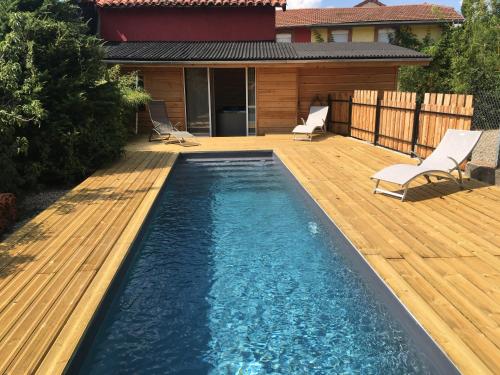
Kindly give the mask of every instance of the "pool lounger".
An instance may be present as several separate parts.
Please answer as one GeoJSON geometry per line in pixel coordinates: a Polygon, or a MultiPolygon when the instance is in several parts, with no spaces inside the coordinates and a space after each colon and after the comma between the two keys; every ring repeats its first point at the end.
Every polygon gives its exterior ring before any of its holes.
{"type": "Polygon", "coordinates": [[[326,119],[328,114],[329,106],[311,106],[307,121],[302,118],[303,125],[298,125],[294,128],[292,132],[295,140],[307,140],[312,141],[312,135],[316,130],[320,130],[321,132],[325,132],[325,127],[326,119]],[[296,135],[298,134],[302,134],[306,135],[306,138],[297,138],[296,135]]]}
{"type": "Polygon", "coordinates": [[[194,138],[194,135],[186,131],[179,131],[176,127],[179,123],[173,125],[168,116],[165,104],[165,102],[161,100],[152,100],[148,106],[149,114],[153,125],[149,139],[150,143],[156,135],[160,139],[165,139],[167,142],[172,136],[178,144],[182,146],[192,146],[199,145],[198,143],[190,142],[188,143],[184,138],[194,138]]]}
{"type": "Polygon", "coordinates": [[[419,165],[403,164],[397,164],[385,168],[371,176],[371,179],[375,181],[374,193],[380,193],[397,197],[404,201],[410,184],[415,179],[420,176],[424,176],[430,184],[430,176],[436,176],[453,180],[462,188],[462,173],[460,168],[460,164],[465,161],[472,151],[477,143],[481,135],[482,131],[472,131],[448,129],[440,143],[431,155],[424,160],[420,158],[415,154],[419,160],[419,165]],[[384,181],[401,185],[404,190],[402,194],[378,188],[380,181],[384,181]],[[454,170],[458,170],[458,179],[454,177],[452,173],[454,170]]]}

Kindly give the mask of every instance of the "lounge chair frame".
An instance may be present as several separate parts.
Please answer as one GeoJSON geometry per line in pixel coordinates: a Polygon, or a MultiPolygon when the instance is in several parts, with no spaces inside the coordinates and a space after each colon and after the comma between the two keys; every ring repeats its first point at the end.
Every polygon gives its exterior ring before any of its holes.
{"type": "MultiPolygon", "coordinates": [[[[404,185],[400,185],[403,189],[403,194],[394,192],[384,189],[378,187],[381,180],[379,179],[373,179],[375,182],[375,186],[373,192],[374,194],[379,193],[396,197],[403,201],[405,200],[410,184],[417,178],[422,176],[426,178],[427,183],[432,183],[430,177],[433,176],[437,177],[439,179],[446,179],[454,181],[459,187],[461,190],[463,187],[463,177],[461,169],[459,164],[454,158],[447,157],[455,163],[456,167],[448,172],[441,170],[428,170],[417,175],[416,175],[405,184],[404,185]],[[458,179],[451,173],[455,170],[459,171],[458,172],[458,179]]],[[[421,164],[423,160],[413,152],[411,153],[420,160],[417,166],[421,164]]]]}
{"type": "MultiPolygon", "coordinates": [[[[177,127],[181,124],[178,121],[174,126],[168,117],[164,101],[157,100],[153,100],[148,107],[149,116],[151,121],[153,125],[149,137],[149,142],[153,141],[154,139],[159,140],[163,140],[168,142],[171,137],[175,139],[174,143],[177,143],[185,148],[188,144],[185,138],[196,138],[192,134],[186,131],[179,131],[177,127]],[[164,114],[161,114],[165,117],[160,121],[153,118],[154,117],[151,111],[151,104],[156,105],[161,105],[163,108],[164,114]],[[155,134],[157,137],[154,138],[155,134]]],[[[190,143],[189,146],[198,145],[198,143],[190,143]]]]}
{"type": "MultiPolygon", "coordinates": [[[[396,197],[403,201],[406,199],[407,194],[410,184],[416,179],[422,176],[426,178],[427,183],[432,183],[430,177],[433,176],[439,179],[448,179],[454,181],[461,190],[463,187],[463,176],[460,164],[466,160],[479,140],[481,133],[480,131],[474,131],[474,135],[471,134],[473,143],[469,144],[465,151],[459,158],[463,160],[458,160],[448,155],[442,155],[442,159],[437,160],[451,160],[454,166],[441,169],[430,168],[414,175],[407,181],[405,183],[400,185],[403,189],[403,193],[392,192],[385,189],[379,188],[380,181],[385,181],[395,183],[395,182],[381,178],[376,178],[372,175],[371,179],[375,181],[375,186],[373,190],[373,194],[380,193],[396,197]],[[453,174],[454,170],[458,172],[458,178],[453,174]]],[[[419,160],[418,167],[425,161],[412,151],[411,154],[419,160]]],[[[450,132],[450,137],[454,136],[452,132],[462,132],[455,130],[448,130],[447,133],[450,132]]],[[[439,146],[438,146],[435,151],[436,153],[439,146]]]]}
{"type": "MultiPolygon", "coordinates": [[[[293,133],[293,140],[295,141],[299,140],[300,141],[305,140],[309,140],[311,143],[313,134],[318,133],[322,134],[326,133],[326,121],[327,120],[323,121],[323,125],[320,127],[316,127],[311,133],[293,133]],[[298,134],[301,134],[306,136],[304,137],[297,137],[298,134]]],[[[303,117],[302,119],[301,117],[302,125],[306,126],[306,121],[303,117]]]]}
{"type": "MultiPolygon", "coordinates": [[[[295,132],[295,128],[293,131],[293,141],[304,141],[309,140],[311,143],[314,134],[318,133],[322,134],[326,133],[326,122],[328,117],[329,111],[329,107],[324,118],[323,117],[321,125],[312,126],[307,124],[307,121],[303,118],[301,118],[302,123],[298,126],[310,127],[312,131],[308,132],[295,132]],[[301,137],[296,137],[300,133],[301,137]],[[304,137],[301,135],[306,135],[304,137]]],[[[313,108],[321,108],[322,111],[327,106],[311,106],[310,110],[313,108]]],[[[311,116],[311,111],[308,115],[311,116]]]]}

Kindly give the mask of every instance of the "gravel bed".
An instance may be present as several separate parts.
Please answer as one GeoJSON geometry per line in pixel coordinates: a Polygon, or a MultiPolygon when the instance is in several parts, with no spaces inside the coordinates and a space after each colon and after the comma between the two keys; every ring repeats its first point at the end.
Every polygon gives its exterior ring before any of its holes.
{"type": "Polygon", "coordinates": [[[0,240],[1,240],[21,227],[28,221],[39,213],[47,208],[52,204],[59,199],[71,189],[71,186],[66,188],[49,189],[39,192],[29,193],[19,202],[17,206],[18,220],[7,232],[0,236],[0,240]]]}

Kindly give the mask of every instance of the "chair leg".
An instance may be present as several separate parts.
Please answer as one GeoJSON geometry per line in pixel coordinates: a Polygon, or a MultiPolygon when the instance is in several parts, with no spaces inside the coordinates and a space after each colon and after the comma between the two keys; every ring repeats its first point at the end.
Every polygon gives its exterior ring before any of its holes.
{"type": "Polygon", "coordinates": [[[404,187],[404,191],[402,196],[401,198],[401,202],[403,202],[405,200],[409,186],[409,183],[407,183],[404,187]]]}
{"type": "Polygon", "coordinates": [[[373,190],[373,194],[376,194],[377,192],[378,187],[380,182],[380,180],[376,180],[374,189],[373,190]]]}
{"type": "Polygon", "coordinates": [[[432,182],[429,176],[428,175],[424,175],[424,176],[427,181],[427,183],[432,183],[432,182]]]}
{"type": "Polygon", "coordinates": [[[462,172],[460,168],[457,168],[458,173],[459,175],[459,179],[458,179],[460,187],[463,188],[463,179],[462,172]]]}

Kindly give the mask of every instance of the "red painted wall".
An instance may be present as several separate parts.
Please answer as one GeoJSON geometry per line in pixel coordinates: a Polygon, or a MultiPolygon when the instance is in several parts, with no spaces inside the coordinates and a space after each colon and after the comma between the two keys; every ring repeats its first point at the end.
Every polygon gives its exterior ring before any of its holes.
{"type": "Polygon", "coordinates": [[[103,8],[99,9],[100,25],[100,35],[104,40],[113,41],[260,41],[271,41],[275,39],[275,9],[271,7],[213,8],[201,7],[199,8],[170,8],[114,9],[103,8]]]}
{"type": "Polygon", "coordinates": [[[309,28],[295,28],[293,32],[293,41],[296,42],[311,42],[311,32],[309,28]]]}

